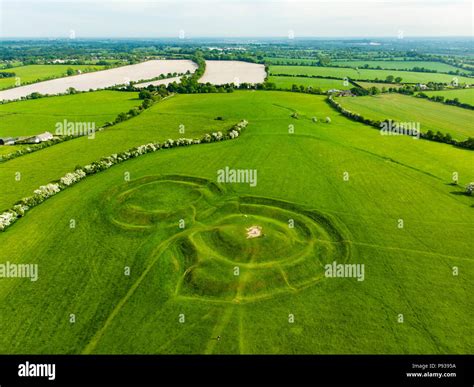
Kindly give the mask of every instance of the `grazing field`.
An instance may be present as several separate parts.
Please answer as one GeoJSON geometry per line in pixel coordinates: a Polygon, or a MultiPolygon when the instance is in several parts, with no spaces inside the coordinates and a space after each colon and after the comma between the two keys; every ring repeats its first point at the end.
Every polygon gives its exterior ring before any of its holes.
{"type": "Polygon", "coordinates": [[[11,72],[15,73],[15,77],[3,78],[0,78],[0,90],[15,86],[16,77],[19,77],[20,83],[28,83],[41,81],[46,79],[63,77],[67,76],[68,69],[72,69],[76,72],[79,70],[83,72],[87,72],[100,70],[104,68],[104,66],[89,64],[91,65],[29,65],[0,70],[0,72],[11,72]]]}
{"type": "MultiPolygon", "coordinates": [[[[126,123],[128,133],[145,128],[139,120],[153,117],[170,136],[179,120],[200,127],[220,116],[233,123],[245,117],[250,124],[237,140],[160,151],[131,160],[88,178],[43,203],[0,236],[0,260],[15,263],[38,263],[39,281],[0,280],[0,353],[188,353],[192,354],[417,353],[471,353],[474,347],[471,325],[474,286],[472,198],[462,195],[462,187],[449,185],[453,171],[458,171],[461,185],[473,180],[474,153],[447,145],[403,137],[382,137],[375,129],[348,120],[326,104],[325,97],[285,92],[243,91],[226,94],[180,95],[169,99],[126,123]],[[217,172],[225,167],[258,170],[257,185],[217,183],[217,172]],[[333,261],[365,265],[365,278],[325,278],[323,264],[333,261]],[[247,239],[246,230],[256,225],[262,227],[263,237],[247,239]],[[311,121],[313,117],[331,117],[331,124],[311,121]],[[459,267],[459,276],[453,276],[452,266],[459,267]],[[69,322],[70,314],[77,316],[74,325],[69,322]],[[132,181],[123,180],[128,172],[132,181]],[[73,218],[77,227],[68,226],[73,218]],[[290,118],[295,111],[300,119],[290,118]]],[[[81,155],[91,152],[85,147],[63,152],[64,157],[73,152],[81,165],[81,155]]],[[[79,145],[79,139],[66,144],[79,145]]]]}
{"type": "Polygon", "coordinates": [[[204,74],[199,81],[201,83],[210,83],[214,85],[218,85],[235,83],[236,84],[247,83],[254,84],[263,82],[266,76],[264,65],[257,64],[239,61],[206,61],[206,69],[204,74]]]}
{"type": "MultiPolygon", "coordinates": [[[[124,151],[132,147],[155,141],[164,141],[169,138],[174,139],[182,137],[190,138],[199,137],[206,133],[228,129],[238,121],[224,115],[221,120],[215,120],[216,117],[208,117],[197,112],[183,117],[178,112],[174,112],[176,105],[172,101],[173,97],[156,104],[133,119],[124,122],[96,133],[93,140],[86,136],[61,143],[41,150],[0,164],[0,183],[2,190],[0,197],[0,209],[5,209],[12,206],[21,197],[28,196],[39,186],[58,179],[66,173],[72,170],[78,165],[84,165],[114,153],[124,151]],[[22,176],[20,181],[10,184],[15,172],[20,172],[22,176]]],[[[23,117],[20,112],[16,119],[20,122],[27,121],[28,115],[40,114],[44,105],[39,103],[47,99],[16,102],[11,104],[29,104],[28,113],[23,117]]],[[[117,102],[117,107],[122,108],[128,103],[132,104],[140,102],[136,99],[137,93],[119,92],[113,92],[120,95],[123,100],[117,102]]],[[[62,121],[69,116],[59,113],[49,119],[62,121]]],[[[61,99],[65,110],[69,97],[51,97],[61,99]]],[[[102,116],[96,116],[92,119],[107,118],[102,116]]],[[[91,105],[90,110],[99,112],[91,105]]],[[[97,93],[111,93],[109,90],[97,93]]],[[[111,114],[114,118],[119,112],[111,114]]],[[[94,98],[89,100],[93,104],[94,98]]],[[[60,99],[57,106],[61,106],[60,99]]],[[[93,95],[88,93],[83,95],[93,95]]],[[[88,116],[83,118],[92,118],[88,116]]]]}
{"type": "Polygon", "coordinates": [[[151,60],[142,63],[131,65],[90,73],[78,75],[36,83],[31,85],[23,86],[8,90],[0,91],[0,100],[13,100],[25,97],[34,92],[45,94],[58,94],[67,92],[68,88],[73,88],[79,91],[86,91],[106,88],[116,85],[126,84],[133,81],[138,81],[151,79],[159,76],[163,74],[174,73],[186,73],[187,71],[194,72],[198,66],[194,62],[187,60],[151,60]]]}
{"type": "Polygon", "coordinates": [[[365,61],[361,60],[351,61],[335,61],[331,62],[332,67],[333,66],[360,68],[367,64],[371,68],[375,68],[379,67],[383,69],[400,70],[410,70],[416,67],[420,68],[424,68],[428,70],[433,70],[441,73],[454,72],[458,71],[462,73],[464,70],[454,66],[447,64],[439,62],[423,61],[397,61],[383,60],[373,61],[369,60],[365,61]]]}
{"type": "Polygon", "coordinates": [[[457,98],[461,103],[469,104],[474,106],[474,89],[462,89],[434,91],[425,91],[424,93],[429,96],[435,96],[439,95],[445,97],[445,99],[453,99],[457,98]]]}
{"type": "Polygon", "coordinates": [[[10,145],[6,146],[0,146],[0,156],[9,154],[21,149],[22,149],[28,146],[26,145],[10,145]]]}
{"type": "MultiPolygon", "coordinates": [[[[436,73],[427,73],[391,70],[376,70],[347,68],[327,67],[305,66],[270,66],[270,75],[297,75],[320,76],[327,76],[336,77],[341,79],[345,77],[356,80],[385,80],[387,76],[402,77],[402,83],[426,83],[430,82],[451,83],[454,77],[453,75],[436,73]]],[[[474,78],[470,78],[461,76],[456,76],[460,84],[474,84],[474,78]]]]}
{"type": "Polygon", "coordinates": [[[0,105],[0,137],[10,137],[36,135],[48,131],[54,134],[58,122],[62,123],[66,120],[72,122],[84,122],[92,124],[97,129],[109,121],[113,121],[119,113],[126,112],[142,103],[138,98],[138,93],[113,91],[97,91],[99,92],[84,93],[8,103],[0,105]]]}
{"type": "Polygon", "coordinates": [[[341,98],[337,99],[340,104],[347,109],[359,114],[364,117],[376,120],[390,119],[401,122],[420,122],[420,131],[424,133],[430,130],[434,132],[450,133],[452,137],[458,140],[463,140],[469,137],[474,137],[474,112],[469,110],[453,106],[449,106],[419,98],[397,94],[381,94],[383,95],[349,98],[341,98]]]}
{"type": "Polygon", "coordinates": [[[316,58],[304,58],[300,59],[296,58],[274,57],[265,57],[264,60],[266,63],[273,64],[289,63],[311,65],[318,63],[318,59],[316,58]]]}
{"type": "Polygon", "coordinates": [[[269,82],[275,83],[278,88],[291,89],[293,85],[309,87],[316,88],[320,88],[324,91],[332,89],[346,90],[355,86],[350,83],[345,85],[343,80],[338,80],[319,78],[296,77],[280,76],[270,76],[268,79],[269,82]]]}
{"type": "Polygon", "coordinates": [[[377,89],[382,90],[383,88],[387,89],[392,88],[398,88],[404,86],[400,84],[386,83],[369,82],[357,81],[356,83],[362,87],[366,89],[368,89],[372,87],[376,87],[377,89]]]}

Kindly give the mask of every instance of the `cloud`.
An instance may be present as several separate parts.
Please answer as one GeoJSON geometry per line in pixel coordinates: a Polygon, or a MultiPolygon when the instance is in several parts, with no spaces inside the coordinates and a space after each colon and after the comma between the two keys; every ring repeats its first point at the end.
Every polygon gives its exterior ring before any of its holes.
{"type": "Polygon", "coordinates": [[[188,37],[211,36],[221,37],[236,36],[286,36],[289,29],[294,29],[296,36],[394,36],[403,29],[405,36],[458,36],[472,34],[472,6],[469,0],[317,0],[99,0],[26,0],[22,1],[0,0],[2,36],[35,37],[54,37],[67,36],[70,29],[75,29],[78,37],[176,37],[182,28],[188,37]]]}

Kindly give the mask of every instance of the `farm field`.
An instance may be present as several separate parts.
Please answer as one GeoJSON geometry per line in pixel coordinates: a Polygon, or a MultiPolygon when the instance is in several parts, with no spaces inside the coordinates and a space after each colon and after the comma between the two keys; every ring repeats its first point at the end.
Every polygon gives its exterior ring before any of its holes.
{"type": "MultiPolygon", "coordinates": [[[[340,78],[347,77],[356,80],[360,79],[365,80],[385,80],[387,76],[391,75],[395,77],[402,77],[402,83],[426,83],[431,82],[449,83],[453,81],[454,76],[448,74],[432,73],[425,73],[404,71],[388,70],[373,70],[361,69],[357,70],[350,68],[324,67],[306,66],[276,66],[274,65],[270,67],[270,75],[297,75],[320,76],[330,76],[340,78]]],[[[469,78],[461,76],[456,76],[459,83],[474,84],[474,78],[469,78]]]]}
{"type": "Polygon", "coordinates": [[[25,147],[27,146],[23,145],[10,145],[8,146],[0,146],[0,156],[10,154],[8,153],[12,153],[25,147]]]}
{"type": "Polygon", "coordinates": [[[224,61],[206,60],[206,70],[199,82],[203,84],[210,83],[214,85],[218,85],[236,83],[240,84],[243,83],[247,83],[254,84],[263,82],[266,76],[265,68],[264,65],[239,61],[224,61]]]}
{"type": "Polygon", "coordinates": [[[0,78],[0,90],[13,87],[16,81],[16,76],[20,78],[21,83],[28,83],[40,81],[51,78],[67,77],[67,69],[72,69],[76,71],[80,70],[86,72],[101,70],[105,67],[104,66],[96,65],[66,65],[29,65],[0,70],[0,72],[14,72],[15,77],[6,78],[0,78]]]}
{"type": "Polygon", "coordinates": [[[369,82],[357,81],[356,83],[362,87],[366,89],[368,89],[372,87],[375,87],[379,89],[380,90],[382,90],[382,88],[388,89],[391,88],[398,88],[403,86],[401,84],[385,83],[369,82]]]}
{"type": "Polygon", "coordinates": [[[0,137],[10,137],[35,135],[48,131],[54,134],[56,129],[56,124],[65,120],[72,122],[83,122],[95,125],[96,130],[109,121],[113,121],[119,113],[126,112],[142,103],[138,98],[138,93],[130,93],[115,91],[99,91],[88,93],[82,93],[64,96],[59,96],[15,102],[0,105],[0,137]]]}
{"type": "Polygon", "coordinates": [[[312,65],[318,62],[318,58],[303,58],[301,59],[295,58],[275,57],[265,57],[264,59],[266,63],[272,64],[287,63],[301,64],[312,65]]]}
{"type": "Polygon", "coordinates": [[[354,87],[350,82],[346,87],[343,80],[338,80],[319,78],[296,77],[282,76],[268,76],[268,82],[272,82],[276,84],[277,88],[291,89],[294,84],[298,85],[298,86],[302,85],[306,87],[320,88],[324,91],[328,90],[333,89],[345,90],[354,87]]]}
{"type": "MultiPolygon", "coordinates": [[[[30,195],[36,188],[59,178],[79,165],[85,165],[106,156],[123,151],[146,143],[184,137],[188,138],[201,137],[203,134],[229,128],[240,120],[224,116],[222,121],[215,120],[216,116],[209,119],[198,112],[183,117],[173,112],[174,103],[168,108],[171,101],[175,96],[156,104],[133,119],[129,120],[95,133],[95,137],[91,139],[86,136],[68,141],[4,162],[0,164],[0,183],[2,187],[2,195],[0,195],[0,209],[6,209],[22,197],[30,195]],[[14,172],[21,172],[22,177],[20,181],[14,181],[14,172]],[[179,131],[184,128],[184,134],[179,131]]],[[[26,114],[20,113],[15,117],[18,122],[26,122],[29,115],[34,115],[41,112],[44,106],[43,102],[51,98],[31,101],[24,101],[3,105],[4,107],[18,105],[20,110],[25,109],[26,114]],[[27,103],[28,108],[20,106],[27,103]]],[[[132,107],[141,103],[136,97],[138,93],[101,91],[92,94],[107,93],[118,94],[122,101],[117,101],[116,107],[110,117],[114,118],[128,103],[132,107]]],[[[58,107],[68,102],[67,98],[74,102],[73,97],[50,97],[58,100],[58,107]]],[[[93,106],[95,97],[89,99],[91,111],[100,111],[101,103],[97,104],[98,110],[93,106]]],[[[74,97],[90,96],[90,93],[78,95],[74,97]]],[[[96,116],[92,118],[97,119],[102,116],[96,116]]],[[[67,116],[58,115],[63,119],[67,116]]]]}
{"type": "Polygon", "coordinates": [[[420,131],[424,133],[430,130],[434,132],[450,133],[454,139],[463,140],[474,135],[474,129],[473,124],[474,116],[474,112],[454,106],[450,106],[414,97],[397,94],[381,94],[383,95],[349,98],[338,98],[337,101],[345,108],[359,114],[364,117],[376,120],[390,119],[401,122],[420,122],[420,131]]]}
{"type": "MultiPolygon", "coordinates": [[[[461,194],[463,185],[473,180],[474,153],[443,144],[404,137],[382,137],[377,130],[346,119],[327,104],[325,97],[287,92],[238,91],[230,94],[178,95],[157,104],[139,116],[100,134],[124,131],[135,138],[153,122],[172,138],[180,122],[196,131],[248,119],[249,125],[238,139],[160,151],[131,160],[90,177],[41,204],[0,235],[1,261],[38,263],[40,274],[38,282],[0,281],[0,353],[145,353],[235,354],[374,353],[471,353],[474,347],[469,322],[471,318],[474,266],[471,256],[474,227],[471,198],[461,194]],[[324,264],[334,261],[366,264],[365,281],[349,278],[324,278],[324,264]],[[258,170],[258,185],[217,183],[217,172],[225,167],[258,170]],[[246,239],[245,230],[256,223],[262,227],[264,238],[246,239]],[[459,187],[450,185],[452,171],[459,171],[459,187]],[[452,266],[458,266],[462,275],[452,276],[452,266]],[[68,323],[71,312],[76,315],[76,324],[68,323]],[[295,228],[287,227],[289,218],[295,220],[295,228]],[[404,315],[404,324],[396,322],[400,313],[404,315]],[[124,275],[124,266],[132,269],[129,276],[124,275]],[[131,182],[124,181],[125,172],[131,175],[131,182]],[[331,123],[322,123],[323,117],[331,117],[331,123]],[[225,117],[223,123],[214,120],[217,116],[225,117]],[[396,227],[402,218],[405,228],[396,227]],[[68,227],[73,218],[77,228],[68,227]],[[186,227],[177,227],[181,218],[186,227]],[[296,321],[289,325],[290,313],[296,321]],[[314,124],[312,117],[322,118],[314,124]]],[[[37,155],[47,163],[46,151],[61,149],[62,164],[74,153],[78,165],[99,154],[73,140],[0,165],[0,174],[8,164],[37,155]]],[[[35,164],[32,160],[6,170],[22,169],[27,176],[35,164]]],[[[108,153],[118,141],[110,139],[101,144],[108,153]]],[[[11,181],[10,197],[24,193],[11,181]]],[[[40,172],[53,176],[52,165],[43,164],[40,172]]],[[[53,172],[58,175],[71,167],[63,164],[53,172]]],[[[130,145],[123,132],[116,138],[130,145]]]]}
{"type": "Polygon", "coordinates": [[[447,99],[453,99],[458,98],[459,101],[463,103],[469,104],[474,106],[474,89],[457,89],[455,90],[428,91],[424,92],[427,96],[436,96],[438,95],[443,96],[447,99]]]}
{"type": "Polygon", "coordinates": [[[367,64],[371,68],[376,68],[380,66],[382,69],[401,70],[410,70],[416,67],[430,70],[434,70],[441,73],[454,72],[458,71],[462,73],[464,70],[454,66],[440,62],[424,61],[410,61],[380,60],[376,61],[368,60],[367,61],[361,60],[341,60],[339,61],[332,61],[330,65],[334,66],[360,68],[367,64]]]}
{"type": "Polygon", "coordinates": [[[25,97],[34,92],[42,94],[58,94],[67,92],[68,88],[73,88],[79,91],[86,91],[106,88],[116,85],[126,84],[133,81],[138,81],[151,79],[159,76],[163,74],[174,73],[186,73],[187,71],[194,72],[198,66],[190,60],[150,60],[141,63],[90,73],[66,77],[37,83],[25,86],[17,87],[12,89],[0,91],[0,100],[16,100],[25,97]]]}

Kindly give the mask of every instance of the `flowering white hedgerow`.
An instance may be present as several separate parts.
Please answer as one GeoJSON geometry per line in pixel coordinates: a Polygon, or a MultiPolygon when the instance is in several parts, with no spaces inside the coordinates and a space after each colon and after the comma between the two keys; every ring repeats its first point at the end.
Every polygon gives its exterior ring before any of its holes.
{"type": "Polygon", "coordinates": [[[17,215],[17,217],[21,217],[25,215],[25,212],[29,210],[29,208],[27,205],[23,204],[16,204],[12,209],[17,215]]]}
{"type": "Polygon", "coordinates": [[[51,183],[44,186],[40,186],[39,189],[35,190],[34,193],[37,196],[42,199],[45,199],[56,194],[56,193],[60,192],[60,188],[58,184],[55,184],[51,183]]]}
{"type": "Polygon", "coordinates": [[[70,173],[68,173],[60,179],[60,183],[65,186],[69,186],[79,181],[85,177],[87,173],[79,169],[74,172],[70,173]]]}
{"type": "Polygon", "coordinates": [[[0,214],[0,231],[3,231],[9,226],[17,220],[17,214],[10,210],[0,214]]]}
{"type": "Polygon", "coordinates": [[[223,137],[222,132],[218,131],[219,132],[213,132],[211,135],[211,136],[214,140],[215,141],[219,141],[223,139],[223,137]]]}

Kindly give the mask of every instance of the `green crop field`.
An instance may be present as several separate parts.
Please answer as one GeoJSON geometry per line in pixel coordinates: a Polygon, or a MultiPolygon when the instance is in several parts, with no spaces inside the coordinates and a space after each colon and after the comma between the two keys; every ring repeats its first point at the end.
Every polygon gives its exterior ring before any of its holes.
{"type": "Polygon", "coordinates": [[[311,65],[318,62],[318,58],[300,58],[302,59],[296,58],[275,57],[265,57],[264,59],[266,63],[275,64],[283,63],[302,64],[311,65]]]}
{"type": "Polygon", "coordinates": [[[429,96],[434,96],[438,95],[443,96],[447,99],[453,99],[457,98],[462,103],[470,104],[474,106],[474,89],[455,89],[451,90],[429,91],[423,92],[429,96]]]}
{"type": "Polygon", "coordinates": [[[90,93],[82,93],[58,97],[52,97],[8,103],[0,105],[0,137],[36,135],[48,131],[54,134],[57,123],[66,120],[72,122],[84,122],[93,123],[97,129],[109,121],[113,121],[119,113],[128,111],[134,107],[138,106],[143,102],[138,99],[138,93],[129,93],[114,91],[99,91],[90,93]]]}
{"type": "Polygon", "coordinates": [[[370,89],[371,87],[375,87],[380,90],[384,89],[383,88],[387,89],[392,88],[398,88],[403,86],[401,84],[385,83],[369,82],[357,81],[356,83],[362,87],[366,89],[370,89]]]}
{"type": "MultiPolygon", "coordinates": [[[[189,107],[190,114],[184,117],[174,111],[176,105],[170,104],[172,97],[155,105],[137,117],[96,133],[93,139],[86,136],[64,142],[0,164],[0,183],[2,187],[2,195],[0,195],[0,209],[6,209],[21,197],[28,196],[39,186],[59,178],[79,165],[85,165],[108,155],[153,141],[163,141],[169,138],[175,139],[181,137],[199,137],[206,133],[229,128],[235,123],[231,117],[225,117],[220,121],[204,116],[198,111],[193,112],[193,106],[189,107]],[[21,171],[22,179],[11,184],[15,171],[21,171]],[[184,134],[179,131],[184,128],[184,134]]],[[[15,102],[0,107],[8,107],[20,113],[15,115],[17,122],[26,124],[29,117],[42,114],[45,106],[60,108],[62,102],[65,111],[74,107],[76,103],[89,101],[90,107],[82,106],[83,116],[70,115],[62,116],[58,111],[49,118],[54,129],[54,121],[74,117],[82,122],[87,118],[104,122],[117,116],[119,112],[127,111],[141,102],[137,98],[137,93],[103,91],[67,96],[46,98],[37,100],[15,102]],[[100,104],[108,100],[110,104],[106,107],[100,104]],[[108,108],[109,114],[103,115],[108,108]],[[94,111],[97,115],[91,115],[94,111]]]]}
{"type": "MultiPolygon", "coordinates": [[[[410,138],[381,136],[375,129],[346,119],[329,106],[323,96],[284,92],[238,91],[228,94],[178,95],[157,104],[141,115],[98,135],[95,140],[73,140],[0,165],[3,204],[25,195],[25,189],[13,180],[13,171],[21,171],[30,188],[62,175],[64,171],[100,156],[121,146],[152,137],[181,137],[176,128],[182,124],[190,130],[186,137],[247,118],[249,125],[236,140],[163,150],[130,160],[92,176],[40,204],[0,236],[0,261],[38,264],[38,282],[0,280],[0,353],[144,353],[228,354],[381,353],[472,353],[474,345],[471,329],[474,264],[472,259],[473,199],[463,194],[463,186],[473,180],[474,152],[443,144],[410,138]],[[324,265],[335,261],[341,264],[365,264],[365,278],[326,278],[324,265]],[[219,171],[225,168],[257,170],[257,185],[217,182],[219,171]],[[246,230],[258,224],[264,236],[248,240],[246,230]],[[459,186],[450,185],[453,171],[459,172],[459,186]],[[459,267],[459,275],[453,276],[453,267],[459,267]],[[9,190],[5,201],[3,187],[9,190]]],[[[391,104],[382,97],[346,99],[351,102],[391,104]]],[[[445,106],[412,98],[409,102],[433,104],[435,112],[445,106]]],[[[428,106],[415,118],[423,122],[428,106]]],[[[462,119],[455,115],[450,118],[463,127],[462,119]]],[[[404,99],[397,108],[404,110],[404,99]]]]}
{"type": "Polygon", "coordinates": [[[16,77],[20,77],[21,84],[30,83],[47,79],[62,77],[67,76],[67,70],[70,68],[74,70],[89,71],[101,70],[105,66],[95,65],[27,65],[25,66],[16,67],[0,70],[3,72],[15,73],[15,77],[0,78],[0,90],[15,86],[16,77]]]}
{"type": "Polygon", "coordinates": [[[278,88],[291,89],[294,84],[298,86],[302,85],[306,87],[320,88],[325,91],[332,89],[346,90],[355,86],[351,84],[345,85],[343,80],[338,80],[319,78],[296,77],[280,76],[269,76],[267,81],[275,83],[278,88]]]}
{"type": "Polygon", "coordinates": [[[400,70],[410,70],[416,67],[420,68],[424,68],[430,70],[434,70],[441,73],[454,72],[458,71],[462,73],[464,70],[454,66],[447,64],[439,62],[421,61],[398,61],[380,60],[376,61],[366,60],[368,61],[358,60],[352,61],[350,60],[346,61],[340,60],[342,61],[335,61],[331,62],[332,67],[333,66],[360,68],[367,64],[371,68],[375,68],[379,67],[383,69],[400,70]]]}
{"type": "Polygon", "coordinates": [[[450,133],[453,138],[463,140],[469,137],[474,137],[474,129],[473,125],[474,117],[474,112],[469,110],[453,106],[449,106],[419,98],[397,94],[381,94],[383,95],[351,98],[341,98],[337,99],[342,106],[349,110],[359,114],[364,117],[376,120],[390,119],[401,122],[419,122],[421,132],[426,132],[431,129],[434,132],[450,133]]]}
{"type": "MultiPolygon", "coordinates": [[[[402,78],[402,83],[426,83],[430,82],[451,83],[455,76],[447,74],[435,73],[427,73],[391,70],[377,70],[361,69],[357,70],[352,68],[323,67],[309,66],[282,66],[272,65],[270,68],[270,75],[297,75],[320,76],[329,76],[343,79],[345,77],[356,80],[360,79],[365,80],[385,80],[389,75],[402,78]]],[[[474,84],[474,78],[470,78],[461,76],[456,76],[459,83],[474,84]]]]}

